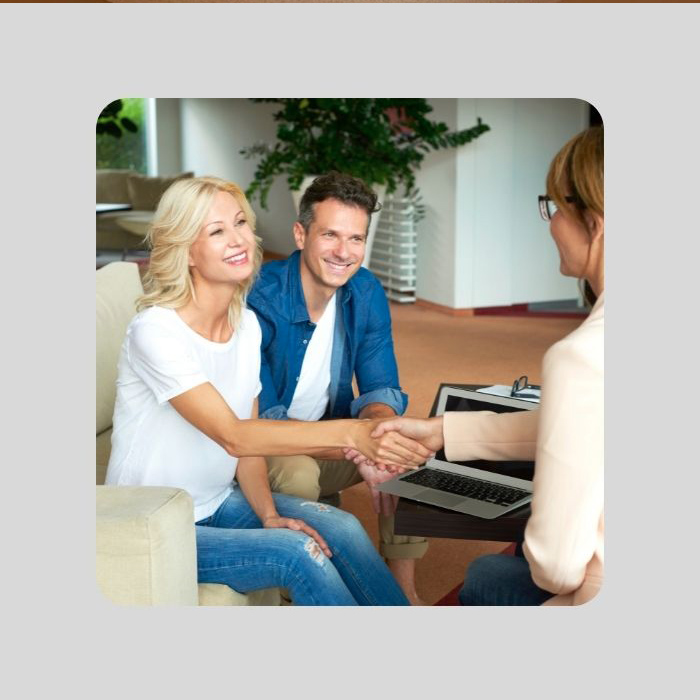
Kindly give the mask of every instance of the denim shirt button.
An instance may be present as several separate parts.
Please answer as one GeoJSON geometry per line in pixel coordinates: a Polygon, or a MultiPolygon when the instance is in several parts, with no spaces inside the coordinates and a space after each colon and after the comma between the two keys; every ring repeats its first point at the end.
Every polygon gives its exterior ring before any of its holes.
{"type": "Polygon", "coordinates": [[[305,345],[309,342],[307,341],[309,340],[305,339],[302,341],[305,345]]]}

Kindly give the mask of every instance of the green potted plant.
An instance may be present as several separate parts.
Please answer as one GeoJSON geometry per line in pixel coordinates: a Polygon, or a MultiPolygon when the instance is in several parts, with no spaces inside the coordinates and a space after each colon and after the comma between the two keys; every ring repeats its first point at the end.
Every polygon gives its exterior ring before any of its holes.
{"type": "Polygon", "coordinates": [[[477,124],[467,129],[452,132],[445,123],[430,120],[427,116],[433,109],[424,98],[401,99],[289,99],[271,98],[252,101],[279,104],[282,108],[272,116],[277,124],[277,142],[271,146],[260,143],[240,151],[248,158],[261,156],[254,178],[247,190],[247,195],[252,198],[259,196],[261,207],[266,208],[270,187],[277,176],[285,174],[291,191],[299,190],[304,177],[336,170],[360,177],[369,185],[385,185],[387,193],[393,193],[402,184],[407,194],[415,189],[415,173],[427,152],[461,145],[469,142],[490,129],[477,118],[477,124]]]}
{"type": "MultiPolygon", "coordinates": [[[[272,116],[277,125],[277,140],[273,145],[258,143],[240,151],[247,158],[260,158],[254,177],[246,192],[251,201],[258,197],[262,207],[266,209],[269,191],[277,176],[285,175],[297,207],[301,195],[313,177],[331,170],[347,173],[362,179],[377,192],[381,201],[384,195],[393,193],[402,185],[404,189],[403,196],[411,198],[418,217],[422,216],[424,210],[415,187],[415,174],[427,152],[466,144],[490,129],[478,118],[475,126],[452,132],[445,123],[431,120],[427,115],[433,110],[425,98],[395,99],[320,98],[316,99],[257,98],[253,102],[278,104],[281,108],[272,116]]],[[[369,231],[366,259],[370,255],[373,236],[378,217],[374,217],[369,231]]]]}

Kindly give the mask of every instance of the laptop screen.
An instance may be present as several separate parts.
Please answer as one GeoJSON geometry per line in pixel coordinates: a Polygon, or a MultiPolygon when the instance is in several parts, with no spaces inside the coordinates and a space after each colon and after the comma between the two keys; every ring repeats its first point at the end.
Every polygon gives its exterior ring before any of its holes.
{"type": "MultiPolygon", "coordinates": [[[[498,413],[512,412],[527,409],[509,405],[505,405],[499,401],[497,397],[476,398],[480,395],[473,396],[474,392],[462,391],[460,395],[447,393],[445,402],[444,411],[490,411],[498,413]]],[[[490,472],[523,479],[532,479],[534,468],[534,461],[497,461],[473,460],[453,463],[484,470],[490,472]]],[[[436,453],[436,459],[447,461],[443,449],[436,453]]]]}

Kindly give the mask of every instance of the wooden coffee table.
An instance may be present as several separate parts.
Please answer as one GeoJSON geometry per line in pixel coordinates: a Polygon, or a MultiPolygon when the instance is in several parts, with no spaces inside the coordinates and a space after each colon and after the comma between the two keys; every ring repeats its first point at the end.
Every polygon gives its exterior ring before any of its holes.
{"type": "Polygon", "coordinates": [[[510,542],[523,540],[524,530],[531,511],[529,505],[491,520],[484,519],[405,499],[400,497],[395,515],[395,533],[402,535],[510,542]]]}
{"type": "MultiPolygon", "coordinates": [[[[447,538],[512,542],[522,540],[526,524],[531,512],[529,505],[490,520],[468,515],[434,506],[420,503],[400,497],[395,515],[395,533],[401,535],[424,536],[447,538]]],[[[443,386],[449,386],[469,390],[479,389],[486,385],[442,383],[439,387],[429,416],[434,416],[440,391],[443,386]]],[[[531,478],[531,475],[522,474],[522,478],[531,478]]]]}

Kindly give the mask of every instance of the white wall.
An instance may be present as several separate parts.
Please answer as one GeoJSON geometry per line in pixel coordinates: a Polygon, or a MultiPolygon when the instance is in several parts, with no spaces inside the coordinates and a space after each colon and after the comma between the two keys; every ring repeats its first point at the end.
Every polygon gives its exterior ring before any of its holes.
{"type": "Polygon", "coordinates": [[[177,174],[183,171],[182,162],[182,149],[180,109],[180,100],[176,98],[172,99],[156,98],[155,103],[156,135],[156,175],[167,176],[177,174]]]}
{"type": "Polygon", "coordinates": [[[419,172],[417,182],[428,208],[428,215],[419,227],[417,294],[419,298],[454,308],[470,308],[578,298],[577,282],[558,273],[558,257],[546,223],[539,218],[536,196],[545,192],[545,177],[551,158],[568,139],[587,126],[588,105],[584,101],[565,99],[456,99],[430,101],[434,108],[432,118],[444,120],[451,128],[469,128],[479,117],[492,128],[476,140],[459,148],[430,154],[419,172]]]}
{"type": "MultiPolygon", "coordinates": [[[[416,284],[417,297],[449,307],[455,307],[455,278],[456,238],[454,234],[456,226],[456,159],[453,151],[444,150],[426,154],[421,167],[417,174],[416,183],[420,189],[423,201],[426,206],[426,217],[419,223],[417,239],[416,284]]],[[[444,121],[452,130],[457,128],[457,101],[453,99],[436,99],[430,101],[434,109],[428,116],[437,121],[444,121]]]]}
{"type": "MultiPolygon", "coordinates": [[[[193,171],[196,176],[213,175],[228,179],[246,189],[253,178],[257,161],[245,159],[238,151],[261,140],[270,143],[275,140],[276,127],[272,119],[274,105],[254,104],[246,99],[197,99],[193,98],[171,99],[157,98],[156,103],[157,175],[170,175],[185,171],[193,171]]],[[[268,210],[263,210],[257,198],[252,204],[258,218],[258,234],[262,236],[267,250],[285,254],[291,253],[294,247],[291,231],[295,213],[285,179],[277,179],[268,196],[268,210]]]]}
{"type": "Polygon", "coordinates": [[[522,99],[515,100],[513,169],[515,178],[513,197],[513,217],[510,225],[512,298],[514,303],[529,301],[534,302],[578,297],[577,280],[559,275],[559,257],[549,232],[549,225],[540,218],[537,205],[537,196],[545,193],[546,174],[553,156],[572,137],[588,126],[588,103],[580,100],[562,99],[522,99]]]}
{"type": "MultiPolygon", "coordinates": [[[[249,185],[253,178],[257,160],[246,160],[239,152],[242,148],[250,146],[260,140],[271,143],[275,140],[276,127],[272,117],[276,105],[255,104],[246,99],[181,99],[182,156],[182,170],[194,170],[196,175],[215,175],[235,182],[244,189],[249,185]]],[[[252,204],[258,218],[258,234],[262,236],[266,250],[287,254],[293,251],[292,226],[296,216],[285,178],[277,178],[268,196],[268,211],[262,209],[257,198],[252,204]]]]}
{"type": "MultiPolygon", "coordinates": [[[[427,154],[416,177],[426,205],[426,216],[418,228],[417,297],[456,309],[578,298],[576,281],[559,275],[557,254],[546,224],[538,216],[537,195],[545,193],[545,176],[552,157],[565,141],[587,125],[588,103],[570,99],[433,99],[431,117],[454,129],[472,126],[479,115],[492,129],[475,141],[462,147],[427,154]]],[[[246,188],[252,180],[257,160],[246,160],[238,151],[259,141],[274,142],[276,129],[272,117],[276,105],[255,104],[245,99],[157,99],[158,141],[158,171],[163,175],[191,169],[197,175],[211,174],[229,179],[246,188]]],[[[253,205],[258,217],[258,230],[268,250],[288,255],[294,248],[291,230],[295,214],[285,178],[277,178],[268,198],[268,211],[263,210],[256,199],[253,205]]]]}

